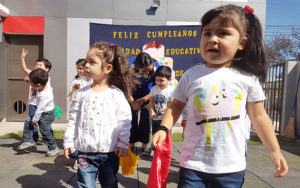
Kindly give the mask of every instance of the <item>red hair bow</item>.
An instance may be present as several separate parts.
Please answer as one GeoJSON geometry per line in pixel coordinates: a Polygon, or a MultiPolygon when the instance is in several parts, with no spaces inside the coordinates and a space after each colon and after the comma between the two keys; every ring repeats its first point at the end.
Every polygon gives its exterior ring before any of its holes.
{"type": "Polygon", "coordinates": [[[148,43],[147,42],[145,49],[152,48],[160,48],[162,45],[162,43],[153,41],[148,43]]]}
{"type": "Polygon", "coordinates": [[[253,13],[254,11],[255,10],[248,5],[247,4],[244,8],[245,14],[247,15],[249,13],[253,13]]]}

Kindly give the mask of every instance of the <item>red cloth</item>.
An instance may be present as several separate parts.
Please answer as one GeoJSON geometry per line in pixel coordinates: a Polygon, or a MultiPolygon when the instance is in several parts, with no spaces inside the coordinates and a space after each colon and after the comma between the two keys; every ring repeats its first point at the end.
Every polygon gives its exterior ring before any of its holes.
{"type": "Polygon", "coordinates": [[[165,141],[159,146],[156,149],[152,163],[148,180],[147,184],[147,188],[166,188],[168,175],[171,161],[172,149],[172,142],[171,135],[172,134],[168,133],[165,141]]]}

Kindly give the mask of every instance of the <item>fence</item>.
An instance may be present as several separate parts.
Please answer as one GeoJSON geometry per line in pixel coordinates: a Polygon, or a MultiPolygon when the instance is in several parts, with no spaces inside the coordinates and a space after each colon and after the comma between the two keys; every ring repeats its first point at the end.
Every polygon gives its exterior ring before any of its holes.
{"type": "Polygon", "coordinates": [[[281,124],[281,120],[282,116],[281,115],[283,96],[284,71],[284,63],[279,63],[281,64],[275,64],[271,66],[268,70],[267,78],[265,84],[263,85],[263,89],[266,96],[266,99],[264,103],[264,106],[273,123],[275,132],[280,134],[281,124]]]}

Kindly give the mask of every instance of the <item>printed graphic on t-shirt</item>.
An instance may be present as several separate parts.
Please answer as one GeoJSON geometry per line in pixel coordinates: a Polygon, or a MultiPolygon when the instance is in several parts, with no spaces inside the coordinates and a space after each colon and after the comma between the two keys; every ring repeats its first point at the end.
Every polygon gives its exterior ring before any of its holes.
{"type": "Polygon", "coordinates": [[[234,131],[234,121],[240,118],[239,109],[243,96],[242,92],[235,88],[229,87],[224,81],[219,84],[212,85],[212,88],[209,90],[201,89],[195,94],[193,102],[194,106],[194,115],[198,121],[196,122],[196,126],[201,126],[201,129],[205,135],[206,141],[205,145],[209,149],[214,145],[224,145],[226,141],[226,137],[230,131],[234,131]]]}
{"type": "Polygon", "coordinates": [[[165,111],[167,107],[168,101],[168,99],[163,95],[162,95],[158,94],[160,95],[156,95],[154,96],[155,112],[157,116],[164,114],[165,111]]]}

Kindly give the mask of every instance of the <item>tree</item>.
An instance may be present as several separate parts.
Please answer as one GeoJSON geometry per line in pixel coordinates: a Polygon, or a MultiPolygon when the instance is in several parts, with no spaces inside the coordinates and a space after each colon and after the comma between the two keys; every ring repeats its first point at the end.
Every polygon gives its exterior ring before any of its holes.
{"type": "Polygon", "coordinates": [[[300,32],[299,30],[295,30],[293,29],[291,33],[292,34],[279,34],[274,36],[270,39],[265,42],[266,52],[267,61],[271,64],[276,64],[283,63],[287,60],[300,60],[300,32]]]}

